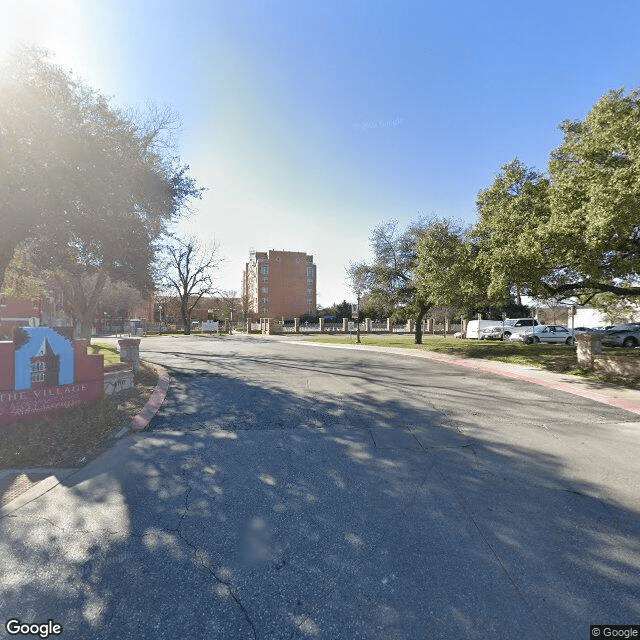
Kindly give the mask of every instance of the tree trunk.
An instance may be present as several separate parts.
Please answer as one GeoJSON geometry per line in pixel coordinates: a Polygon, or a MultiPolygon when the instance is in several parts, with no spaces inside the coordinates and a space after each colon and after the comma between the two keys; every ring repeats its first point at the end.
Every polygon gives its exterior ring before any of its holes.
{"type": "Polygon", "coordinates": [[[414,344],[422,344],[422,339],[423,335],[422,328],[422,322],[429,309],[429,305],[424,302],[421,306],[415,321],[414,340],[414,344]]]}
{"type": "Polygon", "coordinates": [[[183,306],[181,309],[181,315],[184,325],[184,335],[190,335],[191,331],[191,323],[190,314],[188,310],[183,306]]]}
{"type": "Polygon", "coordinates": [[[77,337],[90,340],[91,336],[94,317],[100,296],[107,282],[107,274],[101,271],[89,277],[82,275],[59,271],[56,276],[56,281],[61,285],[65,299],[65,303],[73,319],[74,325],[74,333],[77,337]]]}

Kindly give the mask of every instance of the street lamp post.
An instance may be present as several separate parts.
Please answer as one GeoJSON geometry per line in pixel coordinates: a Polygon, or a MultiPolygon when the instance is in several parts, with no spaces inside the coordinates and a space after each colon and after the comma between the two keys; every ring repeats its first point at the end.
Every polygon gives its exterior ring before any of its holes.
{"type": "Polygon", "coordinates": [[[355,317],[356,325],[356,344],[361,344],[360,333],[359,312],[360,298],[360,294],[358,291],[357,296],[356,319],[355,317]]]}

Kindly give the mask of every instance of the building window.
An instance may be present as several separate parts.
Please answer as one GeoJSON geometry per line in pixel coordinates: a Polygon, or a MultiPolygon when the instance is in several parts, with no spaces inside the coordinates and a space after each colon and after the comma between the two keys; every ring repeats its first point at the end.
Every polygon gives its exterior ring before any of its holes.
{"type": "Polygon", "coordinates": [[[307,267],[307,275],[308,277],[312,277],[314,274],[314,272],[313,267],[307,267]]]}
{"type": "Polygon", "coordinates": [[[267,294],[268,292],[268,287],[261,287],[261,293],[267,294]]]}
{"type": "Polygon", "coordinates": [[[263,298],[262,300],[262,304],[264,305],[268,304],[268,300],[267,298],[263,298]]]}
{"type": "Polygon", "coordinates": [[[263,284],[264,283],[268,283],[269,281],[269,280],[268,276],[264,277],[262,279],[263,284]]]}
{"type": "Polygon", "coordinates": [[[307,296],[312,296],[313,294],[313,289],[309,288],[307,290],[307,296]]]}
{"type": "Polygon", "coordinates": [[[270,273],[269,272],[269,266],[267,265],[265,265],[261,267],[261,273],[266,274],[270,273]]]}
{"type": "Polygon", "coordinates": [[[314,282],[312,278],[308,278],[307,280],[307,284],[309,285],[313,285],[313,281],[314,282]]]}
{"type": "Polygon", "coordinates": [[[313,299],[311,298],[307,298],[307,305],[312,305],[313,303],[313,299]]]}

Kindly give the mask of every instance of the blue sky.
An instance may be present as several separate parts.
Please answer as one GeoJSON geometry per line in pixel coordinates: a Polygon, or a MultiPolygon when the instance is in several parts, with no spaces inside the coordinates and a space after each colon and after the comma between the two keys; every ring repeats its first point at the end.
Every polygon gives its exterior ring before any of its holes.
{"type": "Polygon", "coordinates": [[[351,297],[345,282],[345,264],[370,257],[368,241],[372,227],[395,217],[404,225],[421,214],[474,222],[477,191],[489,185],[501,166],[517,156],[525,163],[544,171],[551,150],[562,142],[557,126],[562,120],[583,118],[596,101],[610,89],[640,87],[640,2],[618,0],[521,3],[510,1],[311,1],[111,0],[0,0],[0,49],[19,39],[49,47],[61,65],[71,68],[89,84],[110,97],[115,106],[168,105],[182,116],[179,152],[201,185],[209,188],[182,229],[216,241],[226,259],[216,282],[221,289],[239,291],[242,270],[250,250],[285,249],[312,253],[318,266],[318,302],[325,306],[351,297]]]}

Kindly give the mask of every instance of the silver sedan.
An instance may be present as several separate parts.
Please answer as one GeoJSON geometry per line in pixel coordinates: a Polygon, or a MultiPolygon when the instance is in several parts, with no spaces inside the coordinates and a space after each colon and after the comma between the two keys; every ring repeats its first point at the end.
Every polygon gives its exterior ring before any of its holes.
{"type": "Polygon", "coordinates": [[[560,343],[573,345],[575,341],[572,331],[566,327],[559,325],[542,325],[533,328],[533,331],[529,331],[519,334],[515,334],[511,336],[510,340],[515,340],[523,342],[526,344],[538,343],[542,342],[549,343],[560,343]]]}
{"type": "Polygon", "coordinates": [[[606,346],[620,346],[628,348],[637,347],[640,343],[640,324],[636,323],[629,323],[617,325],[606,330],[601,334],[602,344],[606,346]]]}

